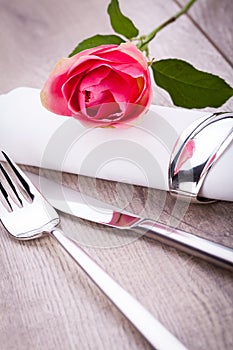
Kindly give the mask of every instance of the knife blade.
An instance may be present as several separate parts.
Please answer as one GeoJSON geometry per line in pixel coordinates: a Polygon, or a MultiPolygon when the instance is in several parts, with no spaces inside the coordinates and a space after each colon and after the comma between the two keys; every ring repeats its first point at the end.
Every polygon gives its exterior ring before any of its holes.
{"type": "Polygon", "coordinates": [[[143,218],[139,216],[117,208],[104,202],[51,180],[41,176],[29,172],[25,172],[34,184],[42,193],[50,203],[54,207],[59,210],[86,220],[112,227],[120,229],[127,229],[135,231],[144,236],[161,242],[179,249],[187,253],[198,257],[222,267],[233,270],[233,249],[229,247],[222,245],[201,237],[173,227],[157,222],[151,219],[143,218]]]}

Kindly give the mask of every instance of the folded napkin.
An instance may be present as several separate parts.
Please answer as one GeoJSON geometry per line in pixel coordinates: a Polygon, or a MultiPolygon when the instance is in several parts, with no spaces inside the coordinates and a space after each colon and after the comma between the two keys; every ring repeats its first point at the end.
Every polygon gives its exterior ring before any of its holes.
{"type": "MultiPolygon", "coordinates": [[[[150,109],[140,124],[127,129],[97,128],[85,128],[76,119],[56,115],[46,110],[41,104],[39,94],[41,90],[22,87],[0,96],[1,125],[0,132],[0,147],[8,152],[15,161],[19,163],[90,176],[96,178],[100,178],[165,190],[169,190],[168,181],[168,170],[170,158],[173,148],[179,136],[192,122],[205,115],[210,115],[210,113],[151,105],[150,109]]],[[[233,161],[233,143],[229,147],[211,169],[207,175],[200,191],[200,195],[209,198],[233,201],[233,161]]]]}

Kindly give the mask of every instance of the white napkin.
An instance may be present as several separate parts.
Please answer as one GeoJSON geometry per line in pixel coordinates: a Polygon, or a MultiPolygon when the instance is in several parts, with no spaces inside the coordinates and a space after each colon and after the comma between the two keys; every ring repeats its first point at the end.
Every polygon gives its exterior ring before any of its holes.
{"type": "MultiPolygon", "coordinates": [[[[168,171],[170,156],[175,143],[182,131],[186,128],[195,120],[209,113],[205,113],[197,111],[151,105],[149,112],[145,115],[143,121],[138,125],[127,129],[95,128],[85,128],[76,119],[56,115],[46,110],[41,104],[39,94],[41,90],[23,87],[16,89],[5,95],[0,96],[1,125],[0,132],[0,147],[4,150],[18,163],[36,166],[90,176],[96,178],[100,178],[161,189],[168,190],[168,171]]],[[[209,198],[233,201],[233,161],[233,143],[210,170],[201,189],[200,195],[209,198]]]]}

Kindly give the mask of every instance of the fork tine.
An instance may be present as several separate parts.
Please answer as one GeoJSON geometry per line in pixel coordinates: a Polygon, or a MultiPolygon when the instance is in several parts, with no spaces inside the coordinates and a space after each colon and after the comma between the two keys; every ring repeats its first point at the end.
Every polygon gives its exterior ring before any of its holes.
{"type": "Polygon", "coordinates": [[[8,198],[9,197],[7,192],[4,187],[1,181],[0,182],[0,191],[5,201],[5,203],[4,203],[1,201],[4,206],[10,213],[11,211],[12,213],[13,209],[10,202],[8,198]]]}
{"type": "MultiPolygon", "coordinates": [[[[28,195],[33,202],[34,196],[30,189],[30,186],[34,188],[34,186],[12,159],[3,151],[1,151],[8,164],[19,181],[21,185],[28,195]]],[[[17,192],[14,186],[8,175],[5,170],[5,172],[4,176],[5,176],[9,184],[13,191],[17,193],[17,192]]]]}
{"type": "MultiPolygon", "coordinates": [[[[18,194],[18,193],[10,177],[7,172],[2,165],[1,163],[0,166],[1,171],[3,174],[6,180],[13,192],[16,198],[20,205],[21,207],[22,205],[22,201],[18,194]]],[[[2,192],[4,191],[7,195],[7,193],[5,189],[4,190],[3,184],[2,186],[3,191],[0,192],[4,193],[2,192]]],[[[3,194],[4,195],[5,199],[7,197],[3,194]]]]}

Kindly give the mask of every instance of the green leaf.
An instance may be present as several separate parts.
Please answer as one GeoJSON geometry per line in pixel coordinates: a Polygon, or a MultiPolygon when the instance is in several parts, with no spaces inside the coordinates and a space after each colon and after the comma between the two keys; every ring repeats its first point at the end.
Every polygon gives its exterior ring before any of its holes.
{"type": "Polygon", "coordinates": [[[114,44],[118,45],[126,41],[123,40],[123,39],[116,35],[98,35],[100,34],[96,35],[86,39],[77,45],[77,47],[70,53],[68,57],[71,57],[79,52],[83,51],[83,50],[99,46],[99,45],[114,44]]]}
{"type": "Polygon", "coordinates": [[[118,0],[111,0],[107,10],[110,17],[111,25],[115,32],[123,35],[127,38],[129,39],[133,38],[137,36],[139,32],[132,21],[127,17],[123,15],[120,9],[118,0]]]}
{"type": "Polygon", "coordinates": [[[181,107],[190,108],[219,107],[231,97],[233,96],[233,89],[221,78],[215,75],[195,69],[192,65],[184,61],[176,59],[165,59],[153,63],[152,66],[153,73],[156,84],[167,91],[170,95],[174,104],[181,107]]]}

